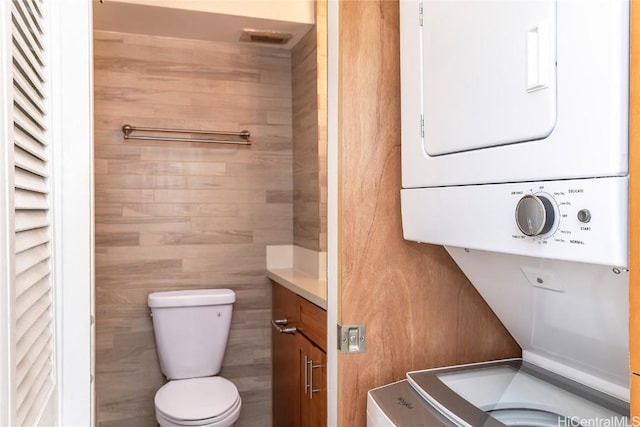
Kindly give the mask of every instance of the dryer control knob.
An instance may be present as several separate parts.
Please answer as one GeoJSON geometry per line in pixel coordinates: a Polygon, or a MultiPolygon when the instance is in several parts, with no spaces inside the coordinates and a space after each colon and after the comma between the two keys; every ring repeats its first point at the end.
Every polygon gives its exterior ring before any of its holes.
{"type": "Polygon", "coordinates": [[[520,199],[516,207],[516,222],[521,232],[528,236],[533,236],[544,235],[550,231],[555,221],[555,213],[553,204],[548,197],[541,195],[526,195],[520,199]]]}

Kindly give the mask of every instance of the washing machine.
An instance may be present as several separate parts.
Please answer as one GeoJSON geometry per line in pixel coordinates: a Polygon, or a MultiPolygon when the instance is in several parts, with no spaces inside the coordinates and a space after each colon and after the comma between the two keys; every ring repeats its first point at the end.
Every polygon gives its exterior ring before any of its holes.
{"type": "Polygon", "coordinates": [[[522,349],[522,358],[407,372],[407,380],[387,390],[387,386],[368,392],[368,417],[371,426],[439,426],[492,427],[517,426],[540,427],[596,427],[629,426],[628,292],[628,273],[623,268],[451,247],[445,248],[463,271],[522,349]]]}
{"type": "Polygon", "coordinates": [[[368,391],[367,405],[367,427],[409,426],[442,427],[455,427],[455,425],[422,398],[413,388],[406,379],[368,391]]]}
{"type": "Polygon", "coordinates": [[[394,426],[401,427],[461,427],[503,427],[507,426],[550,427],[630,426],[629,407],[627,402],[520,359],[497,361],[410,372],[405,380],[369,391],[367,407],[367,426],[372,427],[394,426]]]}

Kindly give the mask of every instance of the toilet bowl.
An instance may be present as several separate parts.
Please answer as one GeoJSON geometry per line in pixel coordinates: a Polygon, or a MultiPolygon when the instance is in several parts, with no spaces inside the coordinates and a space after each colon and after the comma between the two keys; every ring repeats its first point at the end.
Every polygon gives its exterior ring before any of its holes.
{"type": "Polygon", "coordinates": [[[208,377],[170,381],[158,390],[155,396],[156,417],[161,427],[191,426],[214,427],[223,427],[232,426],[238,418],[240,413],[241,401],[238,391],[234,384],[221,377],[208,377]]]}
{"type": "Polygon", "coordinates": [[[232,305],[235,301],[235,293],[228,289],[210,289],[151,293],[148,298],[148,305],[151,309],[158,356],[161,370],[169,381],[157,391],[154,399],[156,416],[156,420],[161,427],[195,426],[204,427],[226,427],[234,425],[240,415],[241,399],[236,386],[230,381],[217,375],[220,371],[230,329],[232,305]]]}

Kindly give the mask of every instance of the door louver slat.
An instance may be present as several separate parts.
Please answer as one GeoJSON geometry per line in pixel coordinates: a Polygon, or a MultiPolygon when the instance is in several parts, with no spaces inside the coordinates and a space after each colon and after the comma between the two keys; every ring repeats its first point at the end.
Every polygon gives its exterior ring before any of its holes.
{"type": "Polygon", "coordinates": [[[13,0],[11,4],[13,84],[14,186],[14,267],[15,275],[13,291],[15,355],[15,419],[12,424],[27,426],[36,424],[54,389],[53,362],[52,308],[50,253],[49,155],[46,111],[47,99],[47,73],[43,18],[42,0],[13,0]]]}

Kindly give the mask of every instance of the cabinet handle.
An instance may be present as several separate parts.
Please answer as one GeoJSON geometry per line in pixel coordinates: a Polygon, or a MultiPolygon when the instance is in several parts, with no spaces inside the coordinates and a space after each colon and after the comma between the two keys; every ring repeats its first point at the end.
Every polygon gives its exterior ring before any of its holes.
{"type": "Polygon", "coordinates": [[[306,373],[308,369],[309,375],[309,382],[308,386],[309,390],[309,399],[313,399],[313,393],[320,391],[320,389],[313,389],[313,369],[322,367],[322,364],[314,365],[313,360],[309,358],[309,360],[305,355],[305,363],[307,367],[305,370],[305,395],[306,393],[306,373]]]}
{"type": "Polygon", "coordinates": [[[308,378],[308,365],[309,361],[307,356],[305,354],[304,359],[304,393],[307,394],[307,391],[309,387],[308,378]]]}
{"type": "Polygon", "coordinates": [[[286,326],[288,322],[287,318],[283,319],[273,320],[271,322],[273,327],[280,333],[283,334],[295,334],[297,330],[298,329],[294,326],[286,326]]]}

